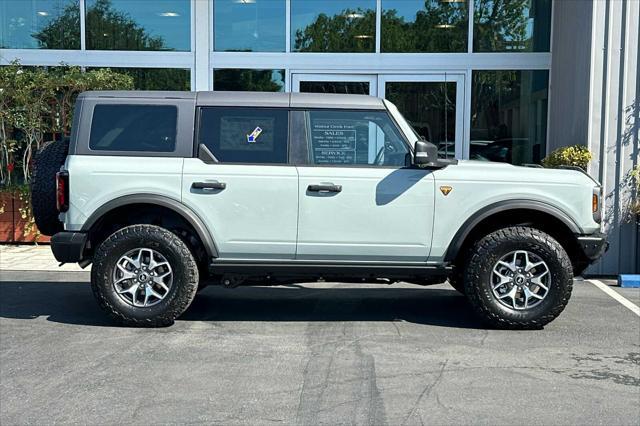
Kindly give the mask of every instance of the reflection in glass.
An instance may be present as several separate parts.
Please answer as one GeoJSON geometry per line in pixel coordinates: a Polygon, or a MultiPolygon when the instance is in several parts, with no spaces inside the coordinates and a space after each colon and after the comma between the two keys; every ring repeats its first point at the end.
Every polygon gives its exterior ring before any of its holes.
{"type": "Polygon", "coordinates": [[[551,18],[551,0],[475,0],[474,5],[474,52],[498,52],[502,51],[541,52],[548,52],[550,48],[551,18]]]}
{"type": "Polygon", "coordinates": [[[387,82],[385,88],[385,97],[394,104],[412,126],[416,132],[426,140],[435,144],[438,148],[439,157],[452,159],[455,155],[456,101],[456,82],[387,82]]]}
{"type": "Polygon", "coordinates": [[[46,49],[80,49],[80,25],[79,0],[0,0],[0,48],[21,49],[39,48],[46,49]]]}
{"type": "Polygon", "coordinates": [[[382,20],[381,51],[386,52],[466,52],[468,35],[468,5],[466,0],[449,1],[435,0],[382,0],[382,20]]]}
{"type": "Polygon", "coordinates": [[[347,94],[351,94],[370,95],[370,86],[369,82],[365,82],[351,81],[347,82],[341,81],[334,82],[324,81],[300,81],[299,91],[305,93],[324,93],[347,94]]]}
{"type": "Polygon", "coordinates": [[[214,45],[216,51],[260,51],[285,52],[285,0],[263,0],[259,1],[251,0],[214,0],[214,20],[215,40],[214,45]]]}
{"type": "Polygon", "coordinates": [[[291,50],[299,52],[375,52],[376,0],[352,0],[348,2],[319,0],[291,0],[291,50]]]}
{"type": "Polygon", "coordinates": [[[284,70],[267,70],[245,69],[214,69],[213,80],[214,91],[251,91],[274,92],[284,92],[284,70]]]}
{"type": "Polygon", "coordinates": [[[472,98],[470,156],[472,159],[507,162],[517,164],[539,163],[546,151],[548,92],[548,70],[537,70],[535,71],[473,71],[472,84],[472,98]]]}
{"type": "Polygon", "coordinates": [[[131,76],[133,80],[135,90],[165,90],[190,91],[190,70],[186,69],[160,68],[109,68],[114,72],[131,76]]]}
{"type": "Polygon", "coordinates": [[[190,51],[191,30],[190,25],[191,17],[190,0],[86,0],[86,33],[87,48],[91,50],[159,50],[190,51]]]}

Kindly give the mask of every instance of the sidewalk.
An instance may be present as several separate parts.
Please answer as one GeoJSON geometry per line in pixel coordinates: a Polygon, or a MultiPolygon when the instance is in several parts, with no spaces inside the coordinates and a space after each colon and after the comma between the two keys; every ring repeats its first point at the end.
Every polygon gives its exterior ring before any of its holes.
{"type": "Polygon", "coordinates": [[[90,271],[90,266],[83,270],[76,263],[70,264],[65,264],[61,268],[52,253],[49,245],[0,245],[0,271],[14,271],[18,270],[25,271],[90,271]]]}

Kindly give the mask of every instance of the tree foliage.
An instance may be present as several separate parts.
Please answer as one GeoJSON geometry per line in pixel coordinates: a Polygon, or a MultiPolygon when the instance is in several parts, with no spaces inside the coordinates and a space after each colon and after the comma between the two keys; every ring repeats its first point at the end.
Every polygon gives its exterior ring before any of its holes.
{"type": "Polygon", "coordinates": [[[48,68],[40,67],[26,67],[16,62],[0,68],[0,182],[5,185],[29,181],[33,155],[45,140],[58,140],[70,133],[72,121],[73,108],[77,94],[89,90],[102,90],[133,89],[133,82],[131,77],[113,72],[108,69],[93,70],[84,72],[78,67],[61,66],[48,68]],[[13,175],[18,172],[19,177],[13,175]]]}
{"type": "Polygon", "coordinates": [[[575,146],[562,147],[555,150],[542,160],[543,165],[550,168],[560,166],[576,166],[586,170],[589,162],[592,158],[592,154],[588,149],[588,148],[582,145],[573,145],[575,146]]]}
{"type": "Polygon", "coordinates": [[[46,49],[80,49],[80,10],[78,2],[72,1],[67,4],[59,16],[38,32],[32,35],[38,42],[40,47],[46,49]]]}
{"type": "Polygon", "coordinates": [[[346,8],[341,13],[331,16],[320,13],[312,23],[303,29],[296,29],[294,45],[294,50],[302,52],[375,52],[375,26],[376,18],[374,10],[352,9],[346,8]]]}
{"type": "Polygon", "coordinates": [[[273,70],[260,70],[244,69],[240,70],[232,69],[219,69],[214,71],[214,89],[218,91],[249,91],[278,92],[283,91],[283,87],[273,80],[272,76],[273,70]]]}

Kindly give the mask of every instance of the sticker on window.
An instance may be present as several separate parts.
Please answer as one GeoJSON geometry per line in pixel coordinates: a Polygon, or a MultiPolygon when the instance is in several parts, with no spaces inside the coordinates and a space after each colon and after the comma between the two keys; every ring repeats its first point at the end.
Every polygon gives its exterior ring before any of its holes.
{"type": "Polygon", "coordinates": [[[262,132],[262,130],[258,125],[251,133],[247,135],[247,142],[250,143],[255,143],[262,132]]]}

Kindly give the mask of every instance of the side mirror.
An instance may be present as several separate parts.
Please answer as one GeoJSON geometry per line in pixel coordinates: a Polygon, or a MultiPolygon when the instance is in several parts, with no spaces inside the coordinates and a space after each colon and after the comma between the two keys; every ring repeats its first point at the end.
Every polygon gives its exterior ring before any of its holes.
{"type": "Polygon", "coordinates": [[[438,161],[438,151],[437,146],[429,142],[420,140],[415,142],[415,150],[414,155],[413,164],[420,167],[441,167],[438,161]]]}

